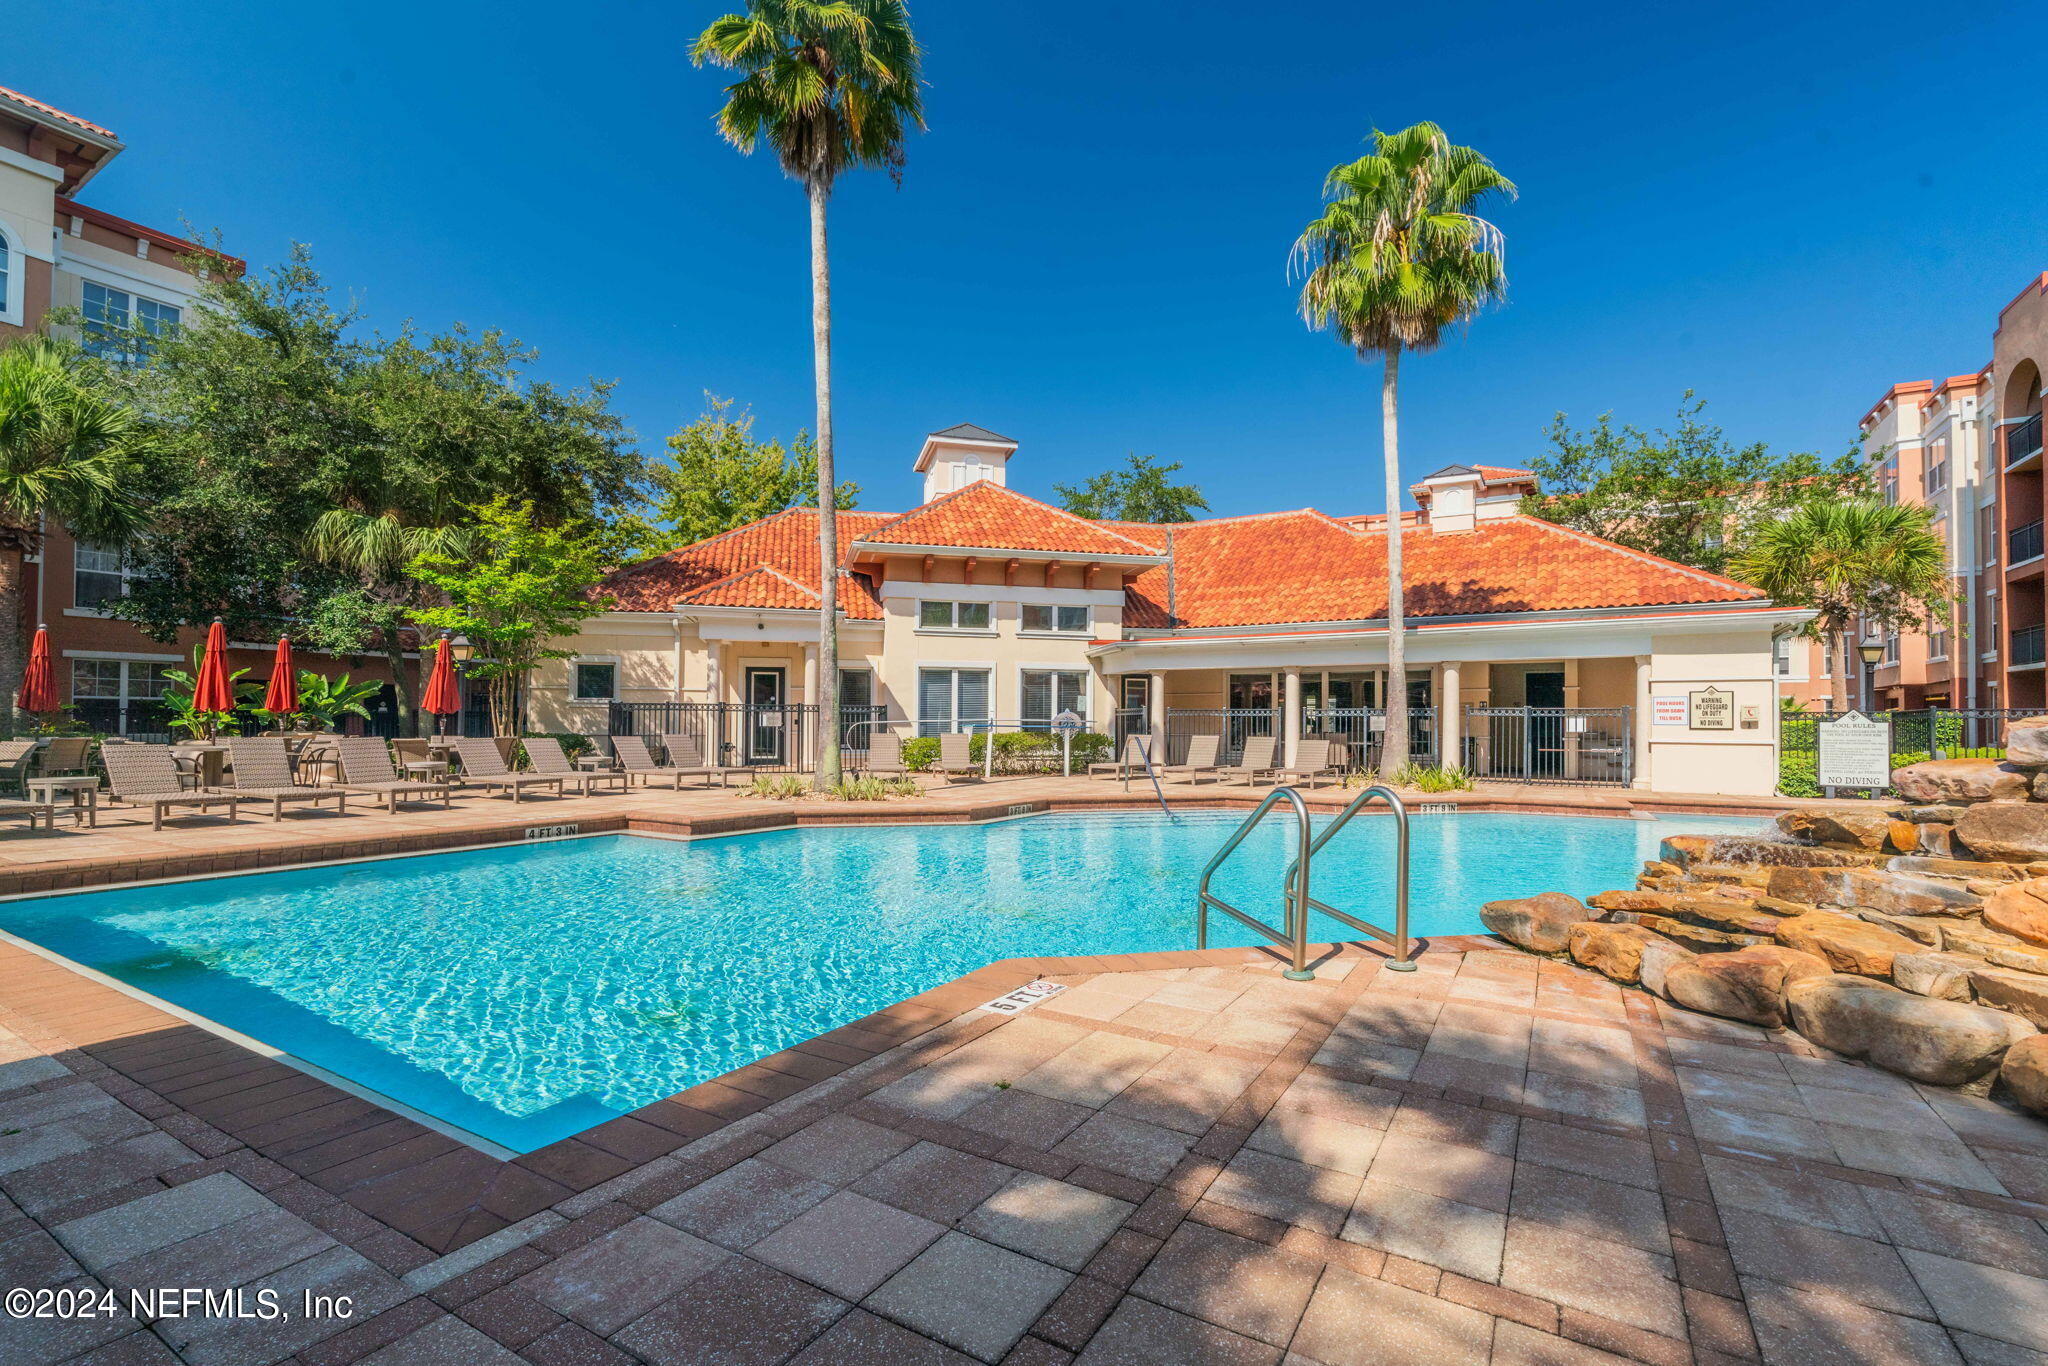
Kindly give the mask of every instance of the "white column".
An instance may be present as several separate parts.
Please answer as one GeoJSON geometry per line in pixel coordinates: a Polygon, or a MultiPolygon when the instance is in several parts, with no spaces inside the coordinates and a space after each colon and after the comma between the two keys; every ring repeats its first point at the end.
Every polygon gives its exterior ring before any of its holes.
{"type": "Polygon", "coordinates": [[[1283,762],[1290,767],[1297,763],[1299,742],[1302,722],[1301,689],[1301,672],[1299,667],[1290,666],[1283,670],[1283,762]]]}
{"type": "Polygon", "coordinates": [[[716,704],[723,702],[723,680],[721,667],[723,643],[716,640],[706,641],[706,702],[716,704]]]}
{"type": "Polygon", "coordinates": [[[1461,671],[1457,661],[1445,661],[1441,666],[1441,680],[1438,700],[1439,724],[1441,736],[1439,762],[1446,767],[1462,766],[1462,716],[1461,671]]]}
{"type": "Polygon", "coordinates": [[[1167,730],[1168,711],[1166,690],[1168,675],[1164,672],[1155,672],[1150,675],[1148,691],[1148,727],[1152,734],[1158,736],[1163,745],[1167,730]]]}
{"type": "Polygon", "coordinates": [[[1651,656],[1636,656],[1635,661],[1635,704],[1633,720],[1634,731],[1633,746],[1634,753],[1632,787],[1646,789],[1651,787],[1651,750],[1650,741],[1652,725],[1651,674],[1651,656]]]}
{"type": "Polygon", "coordinates": [[[818,656],[818,647],[814,644],[804,644],[803,649],[803,665],[802,672],[803,700],[806,705],[814,705],[819,701],[818,656]]]}

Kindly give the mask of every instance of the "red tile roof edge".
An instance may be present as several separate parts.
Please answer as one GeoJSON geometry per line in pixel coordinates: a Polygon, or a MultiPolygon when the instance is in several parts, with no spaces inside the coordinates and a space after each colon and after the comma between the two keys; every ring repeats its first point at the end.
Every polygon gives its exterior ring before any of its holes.
{"type": "Polygon", "coordinates": [[[1726,576],[1716,574],[1645,552],[1636,550],[1582,531],[1517,512],[1511,519],[1529,523],[1539,528],[1620,554],[1639,561],[1682,574],[1712,585],[1738,590],[1742,597],[1727,599],[1733,602],[1768,599],[1761,589],[1726,576]]]}
{"type": "MultiPolygon", "coordinates": [[[[1111,528],[1102,521],[1086,518],[989,480],[978,480],[961,488],[948,492],[859,535],[856,539],[877,545],[912,544],[916,543],[881,541],[874,538],[892,527],[931,513],[985,485],[1003,495],[1020,500],[1055,516],[1126,543],[1132,549],[1128,553],[1156,556],[1162,553],[1160,547],[1147,545],[1111,528]]],[[[987,547],[1000,550],[1007,547],[987,547]]]]}
{"type": "MultiPolygon", "coordinates": [[[[795,589],[809,598],[815,605],[819,600],[819,591],[802,583],[770,564],[764,562],[707,584],[677,599],[676,604],[691,604],[712,593],[758,575],[768,575],[795,589]]],[[[759,610],[803,610],[799,609],[764,609],[759,610]]],[[[846,570],[840,569],[840,576],[846,576],[846,570]]]]}
{"type": "Polygon", "coordinates": [[[72,125],[82,130],[118,143],[120,138],[111,130],[8,87],[0,86],[0,96],[72,125]]]}

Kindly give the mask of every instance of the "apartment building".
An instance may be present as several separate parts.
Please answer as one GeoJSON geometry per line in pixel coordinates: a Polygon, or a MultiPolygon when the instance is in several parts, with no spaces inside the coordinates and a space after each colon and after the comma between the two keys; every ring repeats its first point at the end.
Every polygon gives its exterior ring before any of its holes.
{"type": "MultiPolygon", "coordinates": [[[[23,334],[50,329],[52,312],[83,319],[83,344],[97,346],[95,323],[146,332],[177,327],[199,302],[206,271],[244,269],[243,261],[199,248],[189,240],[85,203],[80,198],[126,148],[114,131],[17,91],[0,87],[0,346],[23,334]]],[[[78,541],[62,525],[45,526],[41,549],[24,567],[24,619],[3,626],[27,634],[40,622],[49,626],[59,688],[66,691],[79,719],[108,733],[154,734],[164,729],[158,702],[168,686],[164,671],[188,662],[197,631],[170,643],[155,641],[106,613],[106,604],[124,592],[127,574],[119,548],[78,541]]],[[[254,679],[266,677],[273,642],[239,642],[231,667],[250,666],[254,679]]],[[[343,662],[359,677],[382,677],[376,660],[343,662]]]]}
{"type": "Polygon", "coordinates": [[[2006,660],[2005,706],[2035,708],[2048,706],[2048,677],[2044,677],[2044,626],[2043,487],[2042,479],[2044,371],[2048,371],[2048,271],[2035,278],[2002,309],[1994,336],[1990,384],[1995,411],[2000,544],[2004,552],[2001,586],[2006,660]]]}

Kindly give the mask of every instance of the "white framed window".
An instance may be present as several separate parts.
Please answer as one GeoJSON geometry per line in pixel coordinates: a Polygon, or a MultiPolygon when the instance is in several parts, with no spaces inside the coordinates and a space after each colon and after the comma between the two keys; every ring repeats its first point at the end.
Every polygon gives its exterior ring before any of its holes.
{"type": "Polygon", "coordinates": [[[117,547],[109,547],[81,541],[74,543],[74,607],[101,611],[108,603],[127,596],[128,575],[122,551],[117,547]]]}
{"type": "Polygon", "coordinates": [[[159,704],[172,685],[166,671],[176,667],[172,663],[105,658],[83,658],[71,660],[73,712],[77,719],[99,732],[124,735],[165,733],[169,727],[159,704]]]}
{"type": "Polygon", "coordinates": [[[1090,631],[1089,609],[1084,606],[1054,605],[1027,603],[1022,606],[1021,628],[1027,632],[1086,634],[1090,631]]]}
{"type": "Polygon", "coordinates": [[[147,352],[147,338],[176,328],[182,321],[182,310],[177,306],[140,296],[89,279],[83,282],[83,311],[85,318],[85,346],[88,351],[104,358],[132,364],[141,360],[147,352]]]}
{"type": "Polygon", "coordinates": [[[987,631],[991,625],[990,603],[982,602],[957,602],[937,600],[924,600],[920,602],[919,630],[942,630],[987,631]]]}
{"type": "Polygon", "coordinates": [[[617,698],[617,662],[607,660],[577,660],[572,663],[572,694],[576,701],[611,701],[617,698]]]}
{"type": "Polygon", "coordinates": [[[1043,670],[1025,669],[1021,676],[1021,719],[1026,729],[1049,729],[1052,718],[1063,711],[1071,710],[1086,719],[1088,715],[1089,675],[1083,671],[1043,670]]]}
{"type": "Polygon", "coordinates": [[[919,716],[918,731],[920,735],[938,735],[972,728],[972,723],[989,720],[991,671],[984,669],[950,668],[925,668],[919,670],[918,689],[919,716]]]}
{"type": "Polygon", "coordinates": [[[1773,637],[1773,670],[1777,677],[1789,677],[1792,673],[1792,638],[1784,636],[1773,637]]]}
{"type": "Polygon", "coordinates": [[[22,294],[25,288],[26,263],[13,238],[4,226],[0,226],[0,322],[20,325],[23,321],[22,313],[23,303],[22,294]]]}

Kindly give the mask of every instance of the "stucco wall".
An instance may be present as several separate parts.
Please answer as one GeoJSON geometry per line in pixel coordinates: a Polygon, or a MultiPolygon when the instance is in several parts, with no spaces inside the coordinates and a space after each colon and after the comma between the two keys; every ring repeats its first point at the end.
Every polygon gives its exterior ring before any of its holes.
{"type": "Polygon", "coordinates": [[[1640,719],[1648,739],[1647,785],[1661,791],[1766,796],[1776,789],[1777,771],[1776,689],[1771,670],[1770,631],[1765,625],[1753,631],[1707,635],[1659,635],[1651,658],[1648,715],[1640,719]],[[1654,699],[1658,697],[1685,699],[1690,692],[1711,686],[1732,692],[1738,727],[1730,731],[1691,730],[1687,724],[1656,725],[1654,699]],[[1755,707],[1755,729],[1741,727],[1744,707],[1755,707]]]}

